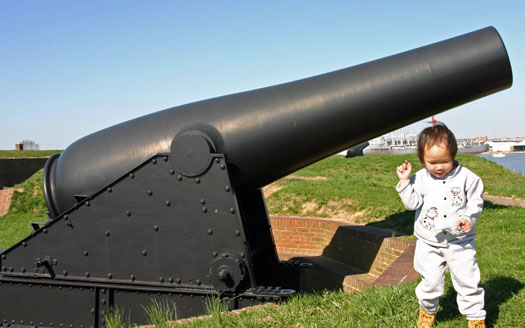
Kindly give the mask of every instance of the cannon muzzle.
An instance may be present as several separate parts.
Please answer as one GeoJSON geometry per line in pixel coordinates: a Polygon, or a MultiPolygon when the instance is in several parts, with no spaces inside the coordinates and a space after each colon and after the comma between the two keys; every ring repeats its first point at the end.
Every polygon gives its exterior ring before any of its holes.
{"type": "Polygon", "coordinates": [[[21,327],[43,326],[100,327],[105,326],[104,315],[113,308],[124,309],[134,324],[146,323],[141,310],[151,299],[176,305],[179,318],[205,313],[205,299],[211,295],[228,300],[233,309],[286,298],[300,290],[301,271],[309,266],[298,261],[279,262],[261,187],[303,167],[381,134],[511,86],[512,76],[509,60],[502,40],[494,28],[485,29],[372,62],[289,83],[197,102],[168,109],[125,122],[82,138],[48,160],[44,170],[44,190],[51,218],[46,224],[35,224],[32,234],[2,253],[0,262],[0,318],[21,327]]]}
{"type": "Polygon", "coordinates": [[[314,77],[256,90],[224,96],[171,108],[128,121],[84,137],[71,145],[48,165],[45,178],[48,206],[54,217],[69,208],[76,202],[74,195],[89,195],[156,153],[170,152],[174,146],[173,139],[183,134],[197,132],[213,151],[226,154],[234,185],[238,189],[257,189],[312,163],[389,131],[509,87],[512,83],[511,66],[503,42],[495,29],[490,27],[444,41],[374,61],[314,77]]]}

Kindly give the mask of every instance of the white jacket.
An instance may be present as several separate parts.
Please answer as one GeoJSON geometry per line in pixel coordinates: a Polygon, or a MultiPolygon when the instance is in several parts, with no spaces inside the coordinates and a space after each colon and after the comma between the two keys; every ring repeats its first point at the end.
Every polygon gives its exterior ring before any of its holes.
{"type": "Polygon", "coordinates": [[[475,235],[475,224],[483,209],[483,182],[478,176],[468,169],[461,166],[459,162],[455,160],[455,167],[443,178],[439,179],[430,174],[426,169],[422,169],[412,175],[409,181],[405,183],[399,182],[396,188],[406,209],[411,210],[416,210],[414,228],[414,234],[421,240],[431,245],[443,247],[450,243],[455,243],[473,239],[475,235]],[[472,230],[468,233],[464,233],[456,224],[462,218],[468,218],[472,224],[472,230]]]}

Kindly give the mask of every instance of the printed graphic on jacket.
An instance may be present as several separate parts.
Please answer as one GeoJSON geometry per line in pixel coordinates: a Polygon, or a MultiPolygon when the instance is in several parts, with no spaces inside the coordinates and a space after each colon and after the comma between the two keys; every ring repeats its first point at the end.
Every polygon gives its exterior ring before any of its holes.
{"type": "Polygon", "coordinates": [[[436,207],[431,207],[427,212],[425,217],[424,218],[420,220],[420,222],[424,228],[428,230],[432,230],[434,227],[434,219],[437,218],[438,214],[438,211],[436,207]]]}
{"type": "Polygon", "coordinates": [[[461,189],[458,187],[454,187],[450,189],[453,196],[452,201],[452,206],[461,206],[463,200],[461,196],[460,197],[461,189]]]}

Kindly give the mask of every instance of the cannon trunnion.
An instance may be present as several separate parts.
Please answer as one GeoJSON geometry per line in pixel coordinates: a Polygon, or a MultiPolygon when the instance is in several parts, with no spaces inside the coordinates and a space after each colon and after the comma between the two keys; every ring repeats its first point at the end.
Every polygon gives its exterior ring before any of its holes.
{"type": "Polygon", "coordinates": [[[61,153],[50,158],[44,170],[44,191],[51,219],[43,224],[35,224],[31,235],[0,254],[0,326],[76,327],[105,327],[104,315],[113,307],[123,310],[133,323],[145,323],[143,307],[153,300],[175,304],[179,318],[203,314],[207,298],[215,296],[227,300],[231,309],[287,298],[299,290],[300,272],[310,265],[294,261],[279,261],[271,232],[262,187],[298,169],[381,134],[431,115],[510,87],[512,83],[512,74],[506,50],[497,32],[492,27],[362,65],[294,82],[203,101],[172,108],[119,124],[78,140],[61,153]]]}

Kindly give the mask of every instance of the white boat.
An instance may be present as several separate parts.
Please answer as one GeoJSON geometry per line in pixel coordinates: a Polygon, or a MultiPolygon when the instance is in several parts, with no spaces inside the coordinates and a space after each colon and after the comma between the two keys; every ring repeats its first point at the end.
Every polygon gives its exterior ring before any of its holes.
{"type": "Polygon", "coordinates": [[[492,157],[498,158],[502,158],[506,156],[504,153],[494,153],[493,155],[492,153],[492,157]]]}

